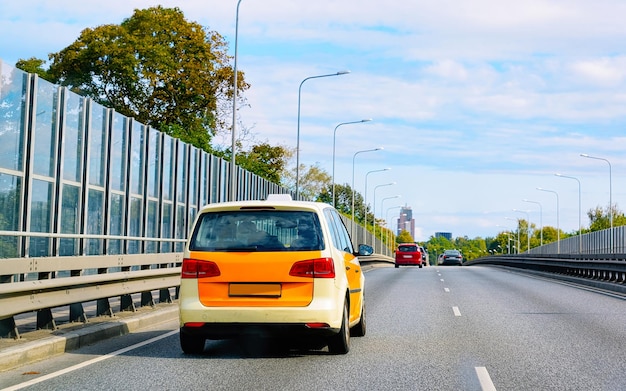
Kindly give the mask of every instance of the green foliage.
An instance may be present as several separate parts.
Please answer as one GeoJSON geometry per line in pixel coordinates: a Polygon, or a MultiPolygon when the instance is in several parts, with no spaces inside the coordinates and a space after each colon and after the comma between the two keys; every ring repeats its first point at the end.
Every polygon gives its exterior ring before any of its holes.
{"type": "MultiPolygon", "coordinates": [[[[222,112],[226,101],[232,97],[233,68],[229,65],[230,58],[227,54],[227,43],[218,33],[205,30],[200,24],[185,20],[183,13],[177,8],[165,8],[159,6],[136,11],[119,25],[109,24],[83,30],[76,41],[61,51],[50,55],[52,63],[48,72],[55,83],[67,86],[73,91],[92,98],[98,102],[138,121],[156,128],[195,146],[207,150],[212,136],[218,131],[225,131],[227,127],[226,115],[222,112]]],[[[242,74],[238,76],[238,89],[243,91],[249,87],[242,74]]],[[[36,66],[38,61],[30,59],[24,65],[36,66]]]]}
{"type": "Polygon", "coordinates": [[[282,146],[272,146],[267,142],[252,146],[250,151],[241,153],[236,155],[237,164],[243,168],[256,174],[274,183],[280,183],[282,177],[286,168],[287,163],[292,154],[290,150],[282,146]]]}
{"type": "Polygon", "coordinates": [[[611,211],[608,207],[604,209],[602,207],[598,206],[595,208],[590,209],[587,213],[590,221],[590,225],[589,229],[591,232],[611,228],[611,223],[610,218],[612,212],[613,218],[613,226],[621,226],[626,225],[626,217],[623,212],[618,209],[617,205],[613,205],[611,211]]]}
{"type": "Polygon", "coordinates": [[[400,234],[396,237],[396,243],[410,243],[414,242],[414,240],[410,233],[406,230],[401,230],[400,234]]]}
{"type": "Polygon", "coordinates": [[[25,60],[21,59],[16,62],[15,67],[29,73],[33,73],[44,79],[44,80],[53,81],[53,78],[44,67],[45,61],[34,57],[25,60]]]}

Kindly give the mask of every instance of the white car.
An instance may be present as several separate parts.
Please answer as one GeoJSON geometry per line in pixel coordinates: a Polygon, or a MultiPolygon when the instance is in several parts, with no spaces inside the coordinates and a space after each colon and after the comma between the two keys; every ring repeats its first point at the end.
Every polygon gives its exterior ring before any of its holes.
{"type": "Polygon", "coordinates": [[[207,339],[223,339],[249,335],[310,339],[315,338],[325,343],[332,354],[346,354],[350,347],[350,336],[364,336],[366,329],[364,290],[365,279],[357,256],[372,255],[372,247],[360,244],[358,252],[354,252],[349,235],[337,211],[328,204],[311,202],[293,201],[282,196],[264,201],[246,201],[212,204],[203,208],[198,215],[184,253],[179,299],[180,305],[180,344],[184,353],[201,353],[207,339]]]}

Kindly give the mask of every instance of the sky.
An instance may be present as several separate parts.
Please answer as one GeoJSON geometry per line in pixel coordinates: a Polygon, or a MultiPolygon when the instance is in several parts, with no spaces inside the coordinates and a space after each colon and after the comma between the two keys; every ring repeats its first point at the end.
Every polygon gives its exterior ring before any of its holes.
{"type": "MultiPolygon", "coordinates": [[[[335,183],[350,184],[365,197],[378,218],[395,221],[402,205],[411,208],[415,222],[415,240],[424,241],[437,232],[450,232],[455,237],[491,237],[517,227],[517,219],[528,219],[538,228],[549,225],[570,233],[589,225],[587,210],[598,207],[606,208],[611,200],[622,212],[626,207],[626,28],[626,3],[622,0],[354,0],[332,1],[242,0],[239,8],[237,64],[251,86],[245,95],[249,105],[238,108],[240,120],[256,140],[295,149],[297,143],[298,103],[300,97],[300,164],[317,165],[332,175],[334,141],[335,183]],[[349,70],[345,75],[305,79],[349,70]],[[339,125],[364,119],[373,119],[365,123],[339,125]],[[602,159],[584,158],[581,153],[602,159]]],[[[74,42],[83,29],[121,22],[136,10],[157,5],[181,8],[186,18],[222,35],[229,43],[229,54],[234,55],[237,0],[189,0],[179,1],[109,0],[105,2],[23,0],[0,2],[0,59],[9,64],[31,57],[44,59],[74,42]]],[[[229,145],[230,136],[215,141],[229,145]]]]}

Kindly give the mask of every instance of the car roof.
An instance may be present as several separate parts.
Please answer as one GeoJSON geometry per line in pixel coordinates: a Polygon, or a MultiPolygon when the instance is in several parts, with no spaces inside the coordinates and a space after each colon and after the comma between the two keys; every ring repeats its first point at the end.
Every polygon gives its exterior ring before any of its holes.
{"type": "Polygon", "coordinates": [[[212,211],[228,210],[257,209],[265,209],[269,208],[287,210],[301,210],[305,209],[320,212],[328,208],[332,208],[332,206],[328,204],[320,202],[304,201],[293,201],[290,196],[286,197],[273,197],[271,195],[265,200],[252,200],[215,203],[207,205],[201,208],[200,213],[212,211]]]}

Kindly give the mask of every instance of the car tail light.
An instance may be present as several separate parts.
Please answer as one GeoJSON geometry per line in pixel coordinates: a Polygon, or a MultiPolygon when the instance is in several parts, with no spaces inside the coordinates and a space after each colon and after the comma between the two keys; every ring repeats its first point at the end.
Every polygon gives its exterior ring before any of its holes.
{"type": "Polygon", "coordinates": [[[197,279],[195,278],[215,277],[220,275],[220,271],[219,268],[215,262],[185,258],[182,265],[181,278],[183,279],[192,278],[197,279]]]}
{"type": "Polygon", "coordinates": [[[204,326],[206,324],[203,322],[188,322],[184,324],[184,327],[193,328],[199,328],[204,326]]]}
{"type": "Polygon", "coordinates": [[[334,263],[332,258],[319,258],[317,259],[311,259],[297,262],[293,264],[289,273],[290,276],[316,278],[334,278],[335,276],[334,263]]]}

